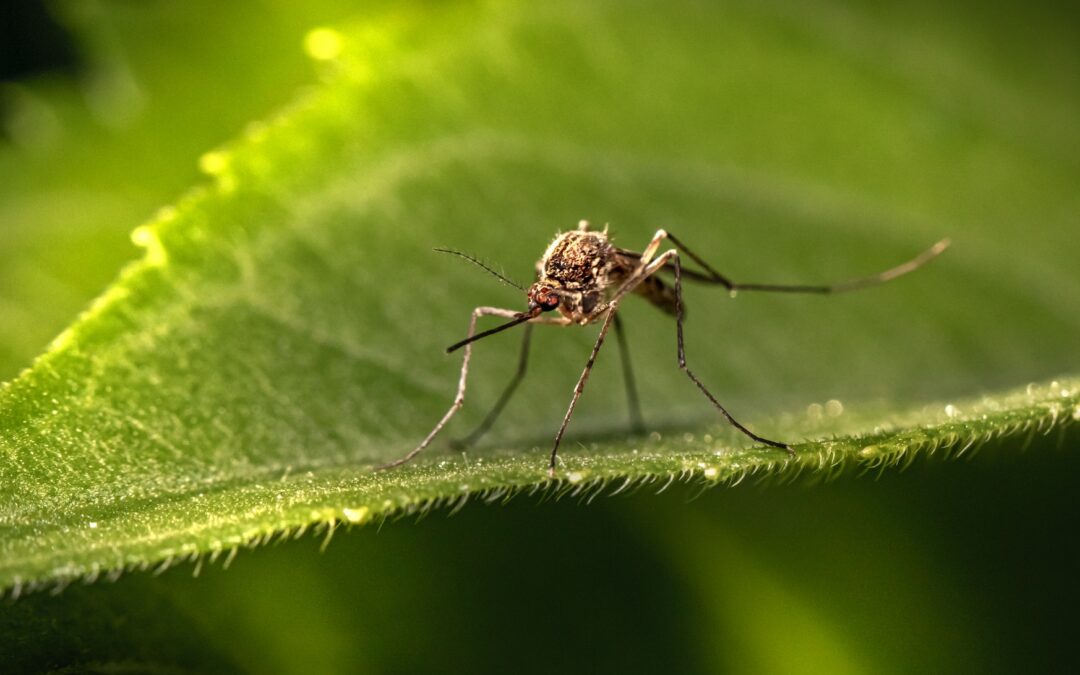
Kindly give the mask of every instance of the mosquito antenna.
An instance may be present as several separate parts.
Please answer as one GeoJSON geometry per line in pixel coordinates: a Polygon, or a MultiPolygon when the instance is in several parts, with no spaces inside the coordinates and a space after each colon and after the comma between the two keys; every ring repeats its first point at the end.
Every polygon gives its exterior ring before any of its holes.
{"type": "Polygon", "coordinates": [[[451,353],[464,346],[483,338],[500,332],[515,326],[526,322],[535,317],[539,312],[539,310],[521,314],[512,320],[506,323],[496,327],[482,332],[462,340],[446,348],[446,353],[451,353]]]}
{"type": "Polygon", "coordinates": [[[506,284],[518,289],[525,292],[525,288],[494,269],[490,266],[475,257],[460,251],[452,249],[440,248],[434,248],[433,250],[458,256],[476,265],[497,278],[506,284]]]}

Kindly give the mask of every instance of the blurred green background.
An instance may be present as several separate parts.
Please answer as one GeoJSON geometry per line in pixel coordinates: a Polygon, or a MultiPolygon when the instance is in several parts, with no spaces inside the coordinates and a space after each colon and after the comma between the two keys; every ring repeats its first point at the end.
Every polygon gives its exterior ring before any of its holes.
{"type": "MultiPolygon", "coordinates": [[[[688,487],[579,504],[518,499],[505,507],[469,506],[456,515],[337,533],[324,554],[313,537],[241,553],[228,571],[211,564],[194,580],[190,566],[26,597],[0,607],[2,672],[113,669],[201,672],[964,672],[1075,672],[1078,500],[1074,448],[1040,436],[1022,453],[985,451],[970,463],[924,463],[879,479],[848,477],[823,485],[742,486],[699,493],[688,487]]],[[[346,2],[114,2],[20,3],[4,10],[0,158],[0,381],[13,379],[139,252],[129,243],[131,229],[201,179],[197,158],[294,99],[297,88],[317,81],[301,44],[312,27],[359,21],[374,7],[346,2]]],[[[825,54],[801,98],[785,99],[766,78],[733,96],[718,118],[748,132],[726,147],[723,161],[746,167],[822,164],[814,180],[908,200],[909,213],[970,218],[985,195],[938,189],[952,172],[980,171],[984,193],[1009,195],[991,202],[998,228],[984,228],[985,247],[1026,261],[1023,273],[1069,321],[1080,280],[1060,248],[1077,244],[1077,177],[1080,172],[1080,29],[1071,3],[877,3],[734,3],[724,35],[743,35],[740,66],[763,71],[809,45],[825,54]],[[857,104],[885,117],[895,110],[845,98],[862,77],[934,102],[932,114],[919,115],[916,138],[883,139],[878,164],[856,145],[818,145],[815,128],[802,126],[800,104],[846,117],[857,104]],[[1039,218],[1061,237],[1023,240],[1024,222],[1036,208],[1039,218]],[[776,116],[760,118],[738,96],[777,97],[776,116]],[[960,156],[963,164],[916,162],[960,156]]],[[[998,304],[1003,362],[979,381],[996,388],[1079,369],[1062,331],[1025,338],[1025,320],[1006,299],[998,304]]],[[[965,393],[964,387],[947,381],[926,389],[935,394],[965,393]]],[[[903,395],[915,401],[922,392],[916,380],[903,395]]],[[[685,39],[713,40],[705,26],[685,39]]],[[[721,84],[738,77],[710,71],[721,84]]]]}

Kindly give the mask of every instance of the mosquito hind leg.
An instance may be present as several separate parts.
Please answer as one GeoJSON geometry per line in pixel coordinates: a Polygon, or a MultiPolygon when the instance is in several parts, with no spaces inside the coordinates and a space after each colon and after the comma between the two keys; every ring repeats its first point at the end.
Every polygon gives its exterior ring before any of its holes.
{"type": "MultiPolygon", "coordinates": [[[[464,353],[457,392],[454,400],[450,408],[418,446],[399,459],[377,466],[375,470],[384,470],[402,465],[412,460],[426,448],[462,406],[464,402],[468,371],[472,350],[472,342],[464,344],[464,353]]],[[[519,313],[512,310],[492,307],[478,307],[473,310],[470,321],[468,335],[469,339],[476,334],[476,328],[477,320],[483,316],[498,316],[508,318],[518,318],[519,313]]]]}
{"type": "Polygon", "coordinates": [[[947,238],[939,241],[913,258],[897,266],[874,275],[825,284],[739,283],[720,273],[712,267],[700,256],[692,251],[675,236],[667,232],[666,237],[681,251],[706,271],[682,270],[687,277],[702,282],[718,284],[730,291],[749,291],[816,294],[822,295],[844,293],[880,285],[915,271],[938,256],[949,247],[951,241],[947,238]]]}

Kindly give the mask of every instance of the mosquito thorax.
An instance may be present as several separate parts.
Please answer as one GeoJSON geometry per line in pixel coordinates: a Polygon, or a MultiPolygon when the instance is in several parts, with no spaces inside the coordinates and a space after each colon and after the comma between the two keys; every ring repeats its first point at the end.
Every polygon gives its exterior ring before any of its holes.
{"type": "Polygon", "coordinates": [[[566,291],[595,291],[607,284],[606,275],[613,261],[613,249],[605,233],[579,230],[559,234],[551,243],[538,264],[538,272],[542,281],[554,282],[566,291]]]}

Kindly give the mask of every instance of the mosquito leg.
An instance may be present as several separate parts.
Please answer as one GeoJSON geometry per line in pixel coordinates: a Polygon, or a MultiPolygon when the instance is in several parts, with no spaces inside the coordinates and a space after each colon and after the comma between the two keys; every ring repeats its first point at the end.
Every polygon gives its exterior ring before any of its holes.
{"type": "Polygon", "coordinates": [[[557,459],[557,452],[562,438],[594,364],[597,356],[615,316],[617,308],[613,306],[607,313],[589,358],[581,375],[574,389],[573,395],[563,421],[555,437],[550,459],[549,476],[554,478],[557,459]]]}
{"type": "MultiPolygon", "coordinates": [[[[426,448],[453,416],[463,406],[468,372],[472,349],[472,342],[464,345],[464,352],[457,393],[451,407],[418,446],[399,459],[376,467],[375,470],[383,470],[402,465],[410,461],[426,448]]],[[[475,334],[477,321],[480,317],[489,315],[510,318],[517,318],[520,314],[512,310],[490,307],[478,307],[473,310],[470,321],[468,334],[469,338],[475,334]]]]}
{"type": "Polygon", "coordinates": [[[654,235],[650,242],[640,256],[640,264],[639,271],[643,271],[650,262],[659,248],[662,241],[670,237],[669,233],[660,228],[654,235]]]}
{"type": "Polygon", "coordinates": [[[614,323],[614,331],[619,345],[622,363],[632,430],[639,433],[645,429],[641,411],[637,389],[624,328],[619,316],[615,314],[614,323]]]}
{"type": "Polygon", "coordinates": [[[458,447],[467,447],[472,445],[490,429],[514,393],[526,373],[532,333],[533,324],[525,323],[517,370],[495,405],[489,412],[480,425],[471,433],[463,439],[455,442],[458,447]]]}
{"type": "MultiPolygon", "coordinates": [[[[668,236],[676,247],[704,269],[708,273],[705,275],[701,275],[704,279],[721,285],[730,290],[734,289],[735,284],[729,279],[715,270],[699,256],[692,251],[676,237],[669,234],[668,236]]],[[[681,271],[679,261],[677,257],[673,263],[676,269],[676,277],[679,278],[681,271]]]]}
{"type": "MultiPolygon", "coordinates": [[[[715,398],[687,366],[685,355],[683,332],[683,310],[681,280],[681,266],[679,254],[674,251],[669,251],[674,266],[675,282],[677,340],[678,362],[679,366],[726,419],[733,426],[741,432],[756,441],[774,447],[786,450],[789,456],[794,457],[796,452],[787,444],[772,440],[756,435],[736,420],[715,398]]],[[[662,261],[663,257],[657,260],[658,263],[662,261]]]]}

